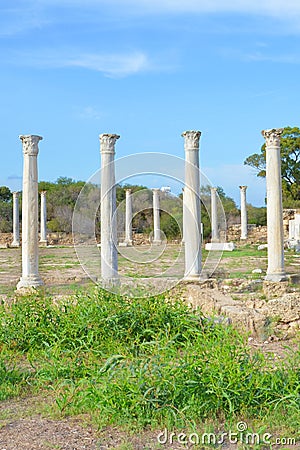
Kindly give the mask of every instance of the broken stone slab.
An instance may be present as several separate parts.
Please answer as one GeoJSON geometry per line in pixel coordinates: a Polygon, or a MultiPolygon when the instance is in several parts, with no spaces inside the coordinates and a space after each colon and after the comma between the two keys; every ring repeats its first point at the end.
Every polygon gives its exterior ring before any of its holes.
{"type": "Polygon", "coordinates": [[[233,242],[226,243],[222,243],[210,242],[212,243],[208,243],[205,245],[205,249],[209,251],[231,251],[235,250],[235,246],[233,242]]]}
{"type": "Polygon", "coordinates": [[[258,246],[257,249],[258,250],[263,250],[268,248],[268,244],[262,244],[258,246]]]}
{"type": "Polygon", "coordinates": [[[251,273],[256,274],[262,274],[263,270],[262,272],[262,269],[258,268],[251,271],[253,272],[251,273]]]}

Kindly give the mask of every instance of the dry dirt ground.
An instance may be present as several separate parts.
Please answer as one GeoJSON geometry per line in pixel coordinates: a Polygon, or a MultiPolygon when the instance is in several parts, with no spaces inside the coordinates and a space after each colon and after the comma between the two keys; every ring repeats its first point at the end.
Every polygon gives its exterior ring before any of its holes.
{"type": "MultiPolygon", "coordinates": [[[[51,398],[39,397],[23,398],[0,402],[0,450],[47,450],[51,449],[66,450],[104,450],[109,449],[124,450],[159,449],[174,450],[194,447],[177,444],[158,445],[157,436],[159,431],[146,431],[141,434],[136,433],[130,434],[118,429],[110,428],[99,431],[92,427],[92,419],[88,417],[66,418],[62,419],[53,417],[51,413],[51,398]]],[[[40,274],[45,283],[47,290],[54,294],[72,293],[79,287],[91,286],[92,282],[78,262],[74,249],[70,247],[61,248],[57,247],[40,248],[40,274]]],[[[13,293],[21,274],[21,249],[0,249],[0,297],[5,298],[13,293]]],[[[270,355],[270,360],[285,358],[287,345],[292,348],[297,345],[292,341],[281,341],[275,340],[271,337],[263,342],[253,339],[249,339],[249,344],[253,349],[259,348],[270,355]]],[[[165,262],[167,265],[176,253],[173,246],[165,262]]],[[[300,449],[297,444],[291,447],[281,446],[273,446],[272,449],[287,448],[300,449]]],[[[237,449],[236,445],[223,444],[222,449],[237,449]]],[[[262,258],[258,267],[265,268],[266,260],[262,258]]],[[[257,268],[257,261],[253,260],[250,267],[257,268]]],[[[243,271],[243,262],[237,265],[239,271],[243,271]]],[[[159,270],[154,267],[154,271],[159,270]]]]}

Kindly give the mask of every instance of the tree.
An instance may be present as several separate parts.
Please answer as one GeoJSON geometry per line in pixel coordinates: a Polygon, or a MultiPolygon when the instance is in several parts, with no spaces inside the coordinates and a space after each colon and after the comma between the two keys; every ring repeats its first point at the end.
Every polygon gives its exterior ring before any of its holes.
{"type": "MultiPolygon", "coordinates": [[[[283,201],[285,207],[291,204],[295,201],[300,201],[300,129],[297,127],[285,127],[282,134],[281,141],[281,165],[282,179],[283,201]]],[[[252,167],[257,171],[257,177],[265,177],[266,173],[266,147],[264,142],[261,148],[261,152],[250,155],[243,163],[252,167]]]]}
{"type": "Polygon", "coordinates": [[[0,201],[3,202],[10,202],[12,199],[12,194],[9,188],[5,186],[1,186],[0,189],[0,201]]]}
{"type": "Polygon", "coordinates": [[[0,232],[2,232],[6,233],[11,231],[12,225],[12,194],[9,188],[5,186],[1,186],[0,189],[0,232]]]}

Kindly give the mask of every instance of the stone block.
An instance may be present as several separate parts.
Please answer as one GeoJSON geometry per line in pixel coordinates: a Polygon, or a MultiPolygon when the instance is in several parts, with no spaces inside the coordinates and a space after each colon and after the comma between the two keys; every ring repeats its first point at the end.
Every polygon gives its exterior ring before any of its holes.
{"type": "Polygon", "coordinates": [[[219,243],[213,242],[215,243],[208,243],[205,245],[205,249],[211,251],[233,251],[235,248],[235,246],[233,242],[223,243],[219,243]]]}

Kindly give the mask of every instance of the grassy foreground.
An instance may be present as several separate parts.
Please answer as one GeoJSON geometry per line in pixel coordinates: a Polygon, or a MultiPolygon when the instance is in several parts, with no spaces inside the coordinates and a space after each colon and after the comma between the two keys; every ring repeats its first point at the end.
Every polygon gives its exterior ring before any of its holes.
{"type": "Polygon", "coordinates": [[[210,420],[228,422],[240,418],[268,424],[269,429],[281,427],[293,434],[297,431],[300,418],[300,352],[294,353],[291,358],[270,367],[270,362],[259,352],[250,352],[245,338],[231,327],[215,323],[211,320],[202,318],[200,312],[193,312],[179,300],[170,301],[164,296],[132,300],[110,294],[102,290],[94,290],[79,294],[72,301],[62,300],[56,305],[51,298],[41,294],[21,297],[10,306],[0,304],[0,401],[14,396],[32,394],[48,388],[50,396],[54,396],[58,410],[65,415],[91,413],[98,426],[113,425],[143,428],[148,427],[184,427],[210,420]]]}

